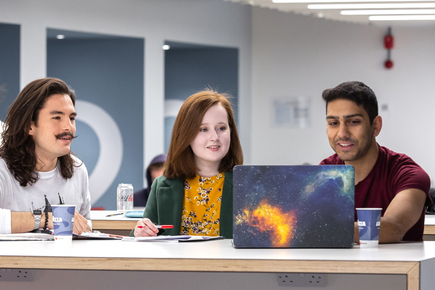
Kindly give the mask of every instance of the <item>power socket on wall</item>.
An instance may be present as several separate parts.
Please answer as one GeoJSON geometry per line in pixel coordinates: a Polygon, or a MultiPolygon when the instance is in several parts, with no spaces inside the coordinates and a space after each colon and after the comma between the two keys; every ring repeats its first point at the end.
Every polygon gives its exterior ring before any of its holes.
{"type": "Polygon", "coordinates": [[[324,287],[327,285],[326,280],[326,274],[321,274],[315,273],[317,274],[301,273],[281,273],[277,275],[278,286],[287,286],[310,287],[324,287]]]}
{"type": "Polygon", "coordinates": [[[14,269],[0,269],[0,281],[33,281],[34,279],[33,271],[32,270],[14,269]]]}

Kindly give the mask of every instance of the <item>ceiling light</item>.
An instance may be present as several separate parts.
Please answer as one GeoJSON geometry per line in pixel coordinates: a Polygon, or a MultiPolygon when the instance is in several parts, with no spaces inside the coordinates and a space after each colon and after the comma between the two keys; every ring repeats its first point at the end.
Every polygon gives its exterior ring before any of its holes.
{"type": "Polygon", "coordinates": [[[55,37],[58,39],[63,39],[66,37],[64,35],[60,34],[55,37]]]}
{"type": "Polygon", "coordinates": [[[335,9],[339,10],[348,9],[385,9],[404,8],[402,9],[411,8],[435,8],[435,3],[374,3],[370,4],[309,4],[307,9],[335,9]]]}
{"type": "Polygon", "coordinates": [[[273,0],[273,3],[314,3],[312,2],[319,3],[332,3],[330,2],[339,3],[345,3],[364,2],[424,2],[428,1],[428,2],[432,1],[433,3],[433,0],[273,0]]]}
{"type": "Polygon", "coordinates": [[[168,45],[163,45],[162,48],[164,50],[169,50],[170,48],[170,46],[168,45]]]}
{"type": "Polygon", "coordinates": [[[435,14],[435,9],[403,9],[397,10],[398,9],[394,10],[344,10],[339,13],[342,15],[404,15],[423,14],[435,14]]]}
{"type": "Polygon", "coordinates": [[[435,15],[392,15],[388,16],[369,16],[369,20],[374,21],[394,21],[421,20],[435,20],[435,15]]]}

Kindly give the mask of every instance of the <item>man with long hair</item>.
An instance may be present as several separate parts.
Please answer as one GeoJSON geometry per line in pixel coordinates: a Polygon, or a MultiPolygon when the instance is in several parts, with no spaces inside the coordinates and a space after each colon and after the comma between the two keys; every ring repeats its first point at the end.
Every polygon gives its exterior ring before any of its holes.
{"type": "Polygon", "coordinates": [[[62,80],[51,78],[42,78],[29,83],[20,93],[9,109],[5,120],[0,148],[0,233],[19,233],[42,229],[53,229],[53,224],[50,204],[66,203],[76,205],[76,212],[74,218],[74,233],[80,233],[91,230],[88,224],[90,218],[90,196],[88,186],[88,174],[85,166],[79,159],[72,155],[70,148],[72,141],[75,137],[75,119],[77,114],[75,110],[75,93],[62,80]]]}

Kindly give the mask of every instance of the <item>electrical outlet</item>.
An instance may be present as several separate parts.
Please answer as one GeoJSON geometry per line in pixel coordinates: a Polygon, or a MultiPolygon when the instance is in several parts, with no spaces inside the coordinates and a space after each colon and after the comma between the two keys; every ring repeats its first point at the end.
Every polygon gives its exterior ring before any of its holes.
{"type": "Polygon", "coordinates": [[[326,280],[326,274],[322,274],[314,273],[316,274],[300,273],[281,273],[277,275],[278,286],[287,286],[310,287],[324,287],[327,285],[326,280]]]}
{"type": "Polygon", "coordinates": [[[14,269],[0,269],[0,281],[33,281],[34,279],[33,271],[32,270],[14,269]]]}

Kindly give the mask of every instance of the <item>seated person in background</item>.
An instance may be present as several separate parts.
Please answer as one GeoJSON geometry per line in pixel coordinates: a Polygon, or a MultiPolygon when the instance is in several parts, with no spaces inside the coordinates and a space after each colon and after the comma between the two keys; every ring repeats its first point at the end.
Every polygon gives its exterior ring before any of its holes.
{"type": "Polygon", "coordinates": [[[165,224],[174,225],[174,229],[166,230],[165,234],[172,235],[195,235],[222,236],[232,239],[233,219],[232,170],[235,165],[243,164],[243,154],[230,103],[225,96],[213,91],[202,91],[191,96],[184,102],[178,114],[174,124],[169,150],[163,176],[157,178],[152,185],[150,195],[144,213],[144,219],[140,220],[134,230],[134,237],[157,236],[158,230],[154,224],[165,224]]]}
{"type": "Polygon", "coordinates": [[[163,173],[164,162],[166,161],[166,154],[162,154],[157,156],[153,159],[148,167],[145,172],[145,179],[146,177],[148,187],[140,190],[134,193],[134,207],[145,207],[149,196],[151,186],[155,178],[160,177],[163,173]]]}
{"type": "MultiPolygon", "coordinates": [[[[369,87],[360,82],[345,82],[332,89],[326,89],[322,95],[326,103],[326,113],[327,133],[330,145],[336,153],[328,158],[323,160],[320,164],[346,164],[353,165],[355,170],[355,208],[373,207],[382,208],[381,222],[379,239],[379,243],[390,243],[403,241],[422,241],[424,228],[425,207],[431,203],[429,195],[430,179],[426,172],[409,157],[404,154],[394,152],[385,147],[377,145],[376,138],[382,129],[382,120],[378,113],[378,106],[375,94],[369,87]]],[[[355,242],[359,243],[359,233],[357,223],[355,223],[355,242]]],[[[355,220],[358,218],[355,210],[355,220]]]]}
{"type": "Polygon", "coordinates": [[[91,230],[89,226],[91,202],[88,186],[88,175],[85,165],[70,152],[71,143],[75,136],[75,94],[63,81],[53,78],[46,78],[36,80],[30,83],[23,89],[9,109],[6,117],[0,150],[0,234],[28,232],[42,228],[54,229],[51,212],[44,212],[46,200],[51,204],[58,204],[61,197],[66,204],[72,204],[76,206],[73,231],[78,234],[91,230]]]}

